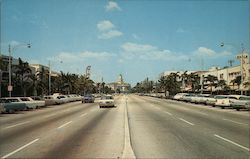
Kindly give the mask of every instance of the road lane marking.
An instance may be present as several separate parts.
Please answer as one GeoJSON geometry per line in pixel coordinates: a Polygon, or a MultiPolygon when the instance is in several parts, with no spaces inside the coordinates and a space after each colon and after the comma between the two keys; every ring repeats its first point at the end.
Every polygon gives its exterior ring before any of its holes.
{"type": "Polygon", "coordinates": [[[250,149],[241,145],[230,140],[222,137],[216,134],[214,134],[214,136],[219,138],[230,143],[235,145],[239,147],[248,151],[250,151],[250,149]]]}
{"type": "Polygon", "coordinates": [[[224,118],[223,120],[229,121],[234,123],[244,125],[248,125],[248,124],[237,122],[232,120],[226,119],[224,118]]]}
{"type": "Polygon", "coordinates": [[[8,126],[2,129],[7,129],[11,128],[25,124],[30,122],[32,121],[25,121],[27,122],[19,123],[14,125],[8,126]]]}
{"type": "Polygon", "coordinates": [[[60,129],[71,123],[73,121],[70,121],[58,127],[58,129],[60,129]]]}
{"type": "Polygon", "coordinates": [[[55,115],[57,114],[52,114],[45,116],[45,118],[47,118],[55,115]]]}
{"type": "Polygon", "coordinates": [[[165,113],[172,116],[172,114],[168,112],[163,112],[165,113]]]}
{"type": "Polygon", "coordinates": [[[88,114],[86,113],[82,114],[79,116],[82,117],[88,114]]]}
{"type": "Polygon", "coordinates": [[[193,126],[194,124],[184,119],[180,118],[178,118],[184,122],[189,124],[193,126]]]}
{"type": "Polygon", "coordinates": [[[25,145],[10,153],[2,157],[2,159],[4,159],[12,155],[21,150],[34,143],[38,141],[40,139],[38,138],[34,140],[25,145]]]}
{"type": "Polygon", "coordinates": [[[125,130],[124,135],[125,135],[124,140],[124,148],[122,154],[122,159],[131,158],[133,159],[136,158],[133,150],[131,144],[130,136],[129,123],[128,118],[127,105],[127,101],[126,104],[124,108],[125,109],[124,112],[125,116],[124,114],[124,130],[125,128],[124,132],[125,130]]]}

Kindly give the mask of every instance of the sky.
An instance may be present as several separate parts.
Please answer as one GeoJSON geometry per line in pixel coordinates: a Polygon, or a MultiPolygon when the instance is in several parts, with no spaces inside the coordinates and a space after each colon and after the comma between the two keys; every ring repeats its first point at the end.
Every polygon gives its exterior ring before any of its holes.
{"type": "Polygon", "coordinates": [[[17,58],[19,57],[27,61],[31,64],[38,64],[48,65],[50,60],[52,70],[80,74],[84,74],[87,66],[91,65],[91,78],[95,81],[99,83],[103,77],[105,83],[116,81],[119,74],[122,74],[125,81],[132,84],[143,80],[147,77],[152,80],[158,80],[160,72],[169,71],[200,70],[206,70],[212,66],[223,67],[228,65],[228,60],[234,60],[233,66],[240,64],[235,57],[238,53],[242,51],[242,43],[245,51],[249,53],[250,43],[249,37],[250,33],[250,20],[250,0],[208,0],[204,1],[194,0],[195,1],[187,0],[119,0],[115,1],[99,0],[1,0],[1,53],[8,55],[8,47],[9,43],[13,47],[12,55],[17,58]],[[31,48],[26,48],[24,44],[31,43],[31,48]],[[220,47],[221,42],[224,42],[224,47],[220,47]]]}

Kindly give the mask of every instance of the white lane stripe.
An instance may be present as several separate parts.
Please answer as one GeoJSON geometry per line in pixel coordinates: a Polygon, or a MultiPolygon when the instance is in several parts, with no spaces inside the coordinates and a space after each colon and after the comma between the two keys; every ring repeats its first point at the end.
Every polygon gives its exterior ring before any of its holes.
{"type": "Polygon", "coordinates": [[[57,114],[52,114],[45,116],[45,118],[47,118],[55,115],[57,114]]]}
{"type": "Polygon", "coordinates": [[[27,122],[19,123],[14,125],[8,126],[2,129],[7,129],[15,127],[21,125],[31,122],[32,121],[25,121],[27,122]]]}
{"type": "Polygon", "coordinates": [[[248,150],[246,151],[250,151],[250,149],[241,145],[230,140],[222,137],[216,134],[214,134],[214,136],[219,138],[230,143],[242,148],[243,149],[248,150]]]}
{"type": "Polygon", "coordinates": [[[60,129],[71,123],[73,121],[70,121],[58,127],[58,129],[60,129]]]}
{"type": "Polygon", "coordinates": [[[88,114],[86,113],[82,114],[79,116],[82,117],[88,114]]]}
{"type": "Polygon", "coordinates": [[[178,118],[186,123],[191,124],[189,125],[194,125],[194,124],[184,119],[180,118],[178,118]]]}
{"type": "Polygon", "coordinates": [[[165,113],[172,116],[172,114],[168,112],[163,112],[165,113]]]}
{"type": "Polygon", "coordinates": [[[234,123],[244,125],[248,125],[248,124],[237,122],[232,120],[226,119],[224,118],[223,120],[229,121],[234,123]]]}
{"type": "Polygon", "coordinates": [[[34,140],[25,145],[10,153],[2,157],[2,159],[4,159],[12,155],[21,150],[34,143],[40,139],[38,138],[34,140]]]}

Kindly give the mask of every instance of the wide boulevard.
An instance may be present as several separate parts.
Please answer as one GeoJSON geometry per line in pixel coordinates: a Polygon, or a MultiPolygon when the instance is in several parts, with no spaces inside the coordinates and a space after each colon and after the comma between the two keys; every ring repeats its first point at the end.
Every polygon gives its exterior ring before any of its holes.
{"type": "Polygon", "coordinates": [[[98,99],[93,103],[82,104],[81,102],[76,102],[39,109],[27,111],[21,111],[14,114],[0,114],[0,158],[74,158],[167,158],[171,159],[190,158],[249,158],[250,154],[250,116],[249,111],[236,111],[232,109],[222,109],[215,107],[185,103],[171,100],[135,95],[120,95],[115,96],[116,108],[99,108],[98,103],[98,99]]]}

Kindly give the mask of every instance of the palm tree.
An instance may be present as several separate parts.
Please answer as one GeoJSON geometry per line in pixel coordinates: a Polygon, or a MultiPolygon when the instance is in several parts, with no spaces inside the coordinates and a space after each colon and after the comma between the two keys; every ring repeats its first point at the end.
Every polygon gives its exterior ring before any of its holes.
{"type": "Polygon", "coordinates": [[[187,80],[189,76],[187,73],[187,71],[183,71],[185,72],[180,75],[182,82],[182,91],[185,89],[187,80]]]}
{"type": "Polygon", "coordinates": [[[212,88],[217,86],[218,80],[218,78],[217,77],[212,75],[207,75],[209,76],[205,77],[205,81],[207,82],[209,87],[210,87],[210,92],[212,95],[212,88]]]}
{"type": "Polygon", "coordinates": [[[160,87],[160,88],[164,90],[165,98],[167,95],[167,87],[168,89],[167,84],[167,77],[165,76],[161,76],[159,80],[158,80],[160,87]]]}
{"type": "Polygon", "coordinates": [[[15,70],[17,78],[18,80],[19,78],[20,82],[21,91],[23,91],[23,94],[21,95],[26,96],[27,86],[29,85],[30,81],[29,77],[31,74],[31,70],[28,63],[27,62],[23,62],[20,57],[19,60],[19,64],[15,66],[15,70]]]}
{"type": "Polygon", "coordinates": [[[231,83],[233,83],[233,87],[234,89],[234,85],[237,84],[239,90],[241,82],[241,76],[237,76],[235,79],[231,80],[231,83]]]}

